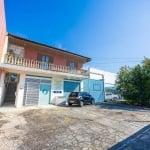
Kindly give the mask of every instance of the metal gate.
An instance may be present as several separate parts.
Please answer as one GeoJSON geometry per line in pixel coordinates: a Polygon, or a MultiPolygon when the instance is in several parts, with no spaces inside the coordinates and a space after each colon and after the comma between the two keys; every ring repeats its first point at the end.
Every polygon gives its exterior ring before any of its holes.
{"type": "Polygon", "coordinates": [[[104,101],[104,81],[102,80],[86,79],[84,80],[83,81],[83,91],[88,92],[95,98],[95,102],[98,103],[104,101]]]}

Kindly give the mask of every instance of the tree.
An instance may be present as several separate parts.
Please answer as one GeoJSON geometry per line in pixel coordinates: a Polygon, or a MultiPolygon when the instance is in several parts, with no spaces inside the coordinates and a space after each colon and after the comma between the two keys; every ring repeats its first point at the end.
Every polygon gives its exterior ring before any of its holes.
{"type": "Polygon", "coordinates": [[[146,106],[150,106],[150,59],[146,58],[145,58],[141,65],[136,65],[135,67],[131,68],[126,66],[121,68],[119,73],[118,74],[116,84],[117,84],[117,88],[122,96],[130,103],[133,104],[143,105],[146,106]]]}

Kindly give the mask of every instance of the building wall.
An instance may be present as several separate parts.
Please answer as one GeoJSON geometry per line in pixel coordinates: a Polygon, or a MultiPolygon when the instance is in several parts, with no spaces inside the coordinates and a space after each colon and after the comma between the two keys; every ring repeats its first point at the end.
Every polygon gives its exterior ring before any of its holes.
{"type": "MultiPolygon", "coordinates": [[[[61,76],[59,77],[50,77],[49,80],[51,81],[50,98],[50,104],[60,105],[61,104],[65,104],[67,100],[68,95],[66,95],[65,91],[68,90],[64,88],[64,85],[65,81],[69,81],[73,83],[76,81],[72,80],[66,80],[62,77],[61,76]]],[[[31,73],[30,76],[23,73],[20,73],[20,78],[19,82],[17,86],[16,96],[15,105],[17,107],[23,107],[21,106],[25,105],[24,97],[25,87],[25,82],[26,78],[36,79],[40,79],[43,80],[46,76],[45,77],[43,76],[44,77],[36,76],[34,73],[33,77],[31,73]]],[[[39,102],[37,105],[41,105],[39,102]]],[[[80,84],[80,81],[77,82],[80,84]]],[[[37,101],[39,101],[38,98],[37,101]]],[[[72,92],[71,90],[70,92],[72,92]]]]}
{"type": "Polygon", "coordinates": [[[90,68],[90,72],[98,73],[103,75],[104,77],[104,85],[105,87],[114,86],[115,85],[116,77],[117,79],[117,74],[106,71],[93,68],[90,68]]]}
{"type": "Polygon", "coordinates": [[[51,95],[51,103],[53,103],[57,100],[55,99],[62,96],[64,96],[63,81],[64,79],[62,77],[58,78],[55,77],[53,78],[52,79],[51,95]]]}
{"type": "Polygon", "coordinates": [[[5,74],[4,72],[1,72],[0,77],[0,107],[2,105],[4,98],[5,90],[5,86],[4,82],[5,74]]]}
{"type": "MultiPolygon", "coordinates": [[[[68,64],[68,62],[74,62],[76,65],[76,69],[78,69],[78,70],[82,68],[83,64],[83,62],[82,61],[77,58],[79,57],[68,55],[70,54],[65,54],[61,55],[63,54],[56,52],[58,53],[51,51],[43,50],[39,50],[33,47],[28,45],[28,47],[24,46],[23,48],[22,46],[18,44],[18,45],[11,43],[10,42],[8,47],[9,51],[11,49],[14,51],[19,51],[17,52],[21,51],[20,52],[22,51],[22,53],[24,56],[24,58],[32,59],[34,60],[38,60],[39,55],[43,55],[47,56],[52,57],[53,61],[52,63],[58,65],[67,66],[68,64]]],[[[4,56],[6,53],[5,51],[5,53],[4,56]]],[[[20,56],[22,57],[21,54],[20,56]]]]}
{"type": "Polygon", "coordinates": [[[25,78],[25,74],[23,73],[20,74],[20,79],[18,85],[17,86],[16,95],[15,106],[18,107],[22,107],[23,103],[24,89],[25,78]]]}
{"type": "Polygon", "coordinates": [[[77,69],[81,69],[82,65],[82,62],[77,60],[77,58],[72,56],[72,57],[67,55],[63,55],[61,54],[48,51],[37,50],[33,48],[25,48],[25,58],[33,59],[37,60],[38,59],[38,55],[41,54],[45,55],[50,56],[53,58],[53,64],[61,65],[66,66],[68,61],[75,61],[73,62],[77,63],[77,69]]]}
{"type": "MultiPolygon", "coordinates": [[[[56,104],[57,105],[62,102],[64,103],[65,102],[66,104],[66,98],[67,98],[64,94],[64,78],[63,78],[60,76],[59,78],[53,77],[50,79],[51,81],[50,99],[50,103],[52,104],[56,104]]],[[[27,78],[42,79],[40,80],[44,79],[44,76],[42,77],[37,76],[33,75],[34,76],[30,75],[33,77],[26,76],[24,73],[20,73],[20,80],[17,86],[16,96],[15,105],[17,107],[22,107],[24,104],[24,100],[25,84],[25,79],[27,78]]],[[[38,105],[40,105],[39,103],[38,105]]]]}
{"type": "Polygon", "coordinates": [[[4,0],[0,0],[0,61],[2,57],[2,53],[4,45],[6,32],[6,26],[5,13],[4,4],[4,0]]]}

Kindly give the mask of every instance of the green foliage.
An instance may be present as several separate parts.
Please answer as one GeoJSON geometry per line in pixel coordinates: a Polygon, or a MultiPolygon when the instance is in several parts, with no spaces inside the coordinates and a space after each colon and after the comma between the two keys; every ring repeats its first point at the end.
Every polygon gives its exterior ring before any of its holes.
{"type": "Polygon", "coordinates": [[[150,59],[146,58],[145,58],[141,65],[136,65],[135,67],[131,68],[126,66],[121,68],[119,73],[118,74],[117,80],[116,82],[118,91],[119,91],[124,98],[125,99],[131,104],[146,106],[150,106],[150,59]]]}

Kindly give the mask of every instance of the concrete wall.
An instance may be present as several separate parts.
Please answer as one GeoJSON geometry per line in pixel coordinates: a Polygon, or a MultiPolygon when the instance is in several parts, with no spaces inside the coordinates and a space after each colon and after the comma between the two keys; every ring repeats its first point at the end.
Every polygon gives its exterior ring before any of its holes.
{"type": "Polygon", "coordinates": [[[25,74],[21,73],[23,74],[20,74],[20,78],[19,82],[17,86],[16,93],[15,106],[18,107],[22,107],[23,103],[24,92],[24,88],[25,78],[25,74]]]}
{"type": "Polygon", "coordinates": [[[4,4],[4,0],[0,0],[0,61],[2,58],[2,54],[5,41],[6,31],[6,26],[5,13],[4,4]]]}
{"type": "Polygon", "coordinates": [[[63,81],[65,80],[62,78],[54,78],[56,77],[52,78],[51,93],[51,103],[55,103],[57,99],[58,98],[64,96],[63,81]]]}

